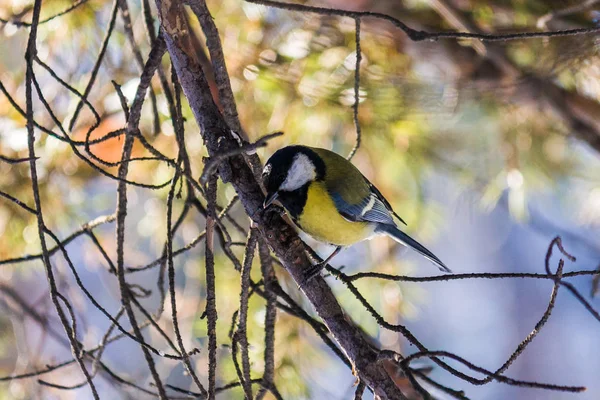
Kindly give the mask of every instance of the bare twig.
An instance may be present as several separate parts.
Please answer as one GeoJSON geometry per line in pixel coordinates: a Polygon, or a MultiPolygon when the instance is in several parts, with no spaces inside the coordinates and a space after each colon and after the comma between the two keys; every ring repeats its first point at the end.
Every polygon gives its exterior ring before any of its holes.
{"type": "Polygon", "coordinates": [[[314,13],[326,15],[332,15],[343,16],[352,18],[373,17],[390,22],[407,34],[410,39],[414,41],[432,41],[440,39],[463,39],[467,38],[485,41],[505,41],[538,38],[560,37],[578,35],[591,34],[600,32],[600,27],[595,27],[574,29],[553,31],[531,32],[524,32],[504,34],[489,34],[462,32],[433,32],[421,31],[413,29],[398,19],[388,15],[376,12],[364,11],[353,11],[311,6],[293,3],[287,3],[270,0],[246,0],[247,2],[289,10],[314,13]]]}
{"type": "Polygon", "coordinates": [[[206,164],[200,179],[201,183],[205,184],[209,176],[213,173],[215,168],[224,160],[235,155],[246,154],[253,152],[257,149],[266,146],[268,141],[276,137],[283,135],[283,132],[273,132],[275,133],[268,134],[260,138],[252,144],[245,144],[236,149],[234,149],[224,152],[222,152],[210,159],[206,164]]]}
{"type": "Polygon", "coordinates": [[[242,365],[243,378],[241,383],[244,390],[246,400],[252,400],[253,396],[251,387],[250,364],[248,349],[247,325],[250,282],[250,274],[258,237],[258,231],[255,229],[250,229],[248,236],[241,275],[241,285],[239,315],[238,327],[236,334],[237,339],[241,347],[242,365]]]}
{"type": "MultiPolygon", "coordinates": [[[[38,26],[46,23],[56,18],[67,14],[84,4],[89,0],[78,0],[64,10],[42,20],[37,23],[38,26]]],[[[31,27],[33,23],[24,22],[24,21],[4,19],[0,18],[0,22],[7,24],[11,24],[20,27],[31,27]]]]}
{"type": "Polygon", "coordinates": [[[119,7],[119,2],[125,0],[114,0],[106,33],[104,38],[94,66],[90,75],[90,78],[83,94],[83,98],[78,103],[69,124],[69,131],[72,131],[74,127],[80,112],[91,91],[98,73],[100,66],[104,58],[115,24],[119,7]]]}
{"type": "Polygon", "coordinates": [[[360,66],[362,58],[361,47],[360,43],[361,21],[360,17],[355,17],[355,30],[356,52],[356,57],[354,77],[354,93],[353,116],[354,123],[356,131],[356,136],[355,145],[346,159],[351,160],[359,149],[361,142],[361,129],[358,117],[358,113],[360,100],[360,66]]]}
{"type": "Polygon", "coordinates": [[[224,118],[228,126],[236,132],[243,134],[243,130],[238,117],[237,108],[234,97],[227,68],[218,30],[206,5],[203,0],[190,0],[188,3],[196,16],[208,40],[206,44],[209,51],[219,95],[219,99],[223,107],[224,118]]]}
{"type": "MultiPolygon", "coordinates": [[[[31,174],[31,184],[35,206],[37,221],[38,234],[42,250],[42,258],[46,271],[47,278],[50,289],[51,298],[69,340],[71,346],[71,350],[81,370],[84,375],[95,400],[99,398],[96,388],[82,358],[78,343],[74,329],[69,324],[67,318],[59,302],[61,298],[66,306],[70,307],[69,302],[58,291],[44,234],[45,230],[45,224],[42,209],[37,170],[35,148],[34,144],[35,140],[35,136],[33,120],[33,110],[32,85],[34,80],[33,61],[37,52],[36,42],[37,38],[37,32],[41,7],[41,0],[36,0],[34,4],[32,23],[25,56],[26,62],[26,106],[28,141],[29,163],[31,174]]],[[[72,314],[72,322],[74,328],[75,325],[75,316],[72,314]]]]}
{"type": "Polygon", "coordinates": [[[263,384],[256,396],[256,400],[262,400],[267,392],[267,387],[273,384],[275,368],[275,325],[277,312],[276,305],[277,297],[273,287],[277,285],[277,279],[274,271],[268,246],[263,238],[259,238],[258,247],[261,266],[261,272],[263,277],[265,292],[266,303],[265,320],[265,340],[263,382],[263,384]]]}
{"type": "Polygon", "coordinates": [[[209,178],[206,190],[206,195],[208,203],[207,210],[205,252],[205,262],[207,295],[206,302],[207,326],[209,341],[209,372],[208,399],[211,400],[215,398],[217,361],[216,354],[217,347],[216,324],[218,317],[216,306],[216,296],[214,262],[214,228],[216,221],[216,205],[217,177],[213,175],[209,178]]]}
{"type": "MultiPolygon", "coordinates": [[[[119,167],[118,175],[120,179],[118,186],[117,207],[117,227],[116,231],[117,251],[117,268],[122,304],[125,309],[135,334],[139,342],[144,342],[139,326],[131,305],[130,294],[125,277],[124,262],[125,222],[127,211],[127,187],[124,181],[126,179],[128,171],[128,163],[122,163],[119,167]]],[[[164,48],[159,44],[153,48],[145,65],[130,113],[130,117],[128,121],[127,134],[123,145],[122,160],[128,159],[131,154],[134,138],[131,133],[137,130],[141,113],[141,109],[146,91],[152,77],[164,53],[164,48]]],[[[141,346],[145,358],[158,391],[160,399],[166,399],[167,395],[165,389],[159,376],[153,359],[145,346],[141,346]]]]}
{"type": "MultiPolygon", "coordinates": [[[[30,159],[26,157],[24,158],[13,158],[2,155],[0,155],[0,161],[2,161],[11,164],[16,164],[21,163],[28,162],[32,161],[30,159]]],[[[39,159],[39,158],[40,157],[36,158],[39,159]]]]}
{"type": "MultiPolygon", "coordinates": [[[[241,136],[241,141],[247,140],[247,136],[239,120],[238,115],[237,108],[231,85],[219,34],[218,30],[204,0],[191,0],[189,3],[198,20],[207,39],[207,45],[213,67],[212,70],[217,86],[219,97],[219,102],[222,108],[225,122],[236,134],[241,136]]],[[[255,178],[260,184],[261,168],[261,162],[255,154],[246,154],[245,158],[250,166],[255,178]]]]}
{"type": "Polygon", "coordinates": [[[356,388],[356,390],[354,396],[354,400],[362,400],[364,392],[366,388],[366,386],[363,382],[359,382],[356,388]]]}
{"type": "Polygon", "coordinates": [[[472,370],[493,378],[493,380],[515,386],[526,387],[551,390],[551,391],[570,392],[576,393],[585,391],[587,388],[580,386],[567,386],[550,384],[535,382],[531,382],[521,381],[506,377],[477,366],[462,358],[452,353],[444,351],[422,351],[405,358],[402,362],[403,364],[407,365],[414,360],[421,358],[447,357],[459,362],[472,370]]]}
{"type": "MultiPolygon", "coordinates": [[[[139,47],[136,42],[132,26],[130,11],[128,5],[127,0],[120,0],[118,4],[121,11],[121,15],[127,39],[133,51],[133,55],[140,72],[142,72],[144,65],[144,61],[139,47]]],[[[154,120],[153,127],[154,134],[157,135],[160,131],[160,120],[158,112],[156,95],[151,85],[149,87],[149,92],[154,120]]]]}
{"type": "Polygon", "coordinates": [[[166,247],[169,283],[169,291],[171,303],[171,311],[173,327],[181,355],[182,355],[185,368],[192,378],[194,382],[204,396],[208,393],[200,381],[191,363],[188,355],[184,346],[179,326],[177,315],[176,293],[175,286],[175,271],[173,257],[173,240],[172,217],[173,200],[175,193],[175,188],[180,175],[176,173],[173,179],[173,182],[169,191],[167,199],[167,242],[166,247]]]}

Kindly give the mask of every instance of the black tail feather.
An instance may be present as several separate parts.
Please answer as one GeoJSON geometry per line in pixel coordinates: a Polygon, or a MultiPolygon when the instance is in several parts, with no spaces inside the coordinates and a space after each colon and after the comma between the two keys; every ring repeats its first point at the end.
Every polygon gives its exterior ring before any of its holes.
{"type": "Polygon", "coordinates": [[[384,233],[391,237],[398,242],[413,249],[437,265],[440,270],[448,273],[452,272],[441,260],[425,247],[395,226],[387,224],[380,224],[377,229],[376,232],[384,233]]]}

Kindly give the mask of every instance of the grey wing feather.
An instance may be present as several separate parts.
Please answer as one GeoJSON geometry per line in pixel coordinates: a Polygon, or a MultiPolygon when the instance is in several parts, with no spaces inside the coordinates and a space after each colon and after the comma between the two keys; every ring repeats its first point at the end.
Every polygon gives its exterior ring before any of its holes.
{"type": "Polygon", "coordinates": [[[374,202],[371,208],[367,211],[366,211],[362,217],[363,220],[373,222],[377,222],[387,224],[393,224],[393,219],[390,212],[386,206],[377,196],[373,195],[374,199],[374,202]]]}
{"type": "Polygon", "coordinates": [[[378,197],[374,192],[372,194],[357,204],[350,204],[343,199],[339,194],[334,193],[330,193],[336,207],[342,216],[351,221],[356,222],[370,222],[388,224],[393,224],[393,219],[387,207],[378,197]]]}
{"type": "Polygon", "coordinates": [[[331,196],[337,209],[343,217],[351,221],[356,222],[361,215],[361,213],[365,206],[367,205],[368,199],[364,199],[361,203],[355,204],[347,203],[339,193],[333,191],[329,191],[331,196]]]}
{"type": "Polygon", "coordinates": [[[391,205],[379,190],[369,181],[365,178],[369,186],[371,191],[377,196],[378,200],[383,203],[388,212],[392,214],[400,221],[405,225],[407,225],[405,221],[394,211],[391,205]]]}

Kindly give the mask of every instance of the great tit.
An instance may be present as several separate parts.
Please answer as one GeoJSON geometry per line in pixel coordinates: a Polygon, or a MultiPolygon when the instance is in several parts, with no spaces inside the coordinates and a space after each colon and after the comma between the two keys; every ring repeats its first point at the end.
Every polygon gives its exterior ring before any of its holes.
{"type": "Polygon", "coordinates": [[[277,200],[286,210],[296,225],[302,230],[319,241],[335,245],[336,249],[329,257],[306,272],[305,281],[316,275],[342,248],[380,234],[388,235],[401,244],[411,247],[426,258],[435,263],[442,271],[451,272],[433,253],[398,228],[394,218],[405,224],[381,193],[352,163],[343,157],[329,150],[298,145],[292,145],[277,150],[266,163],[262,175],[267,194],[263,205],[265,209],[277,200]]]}

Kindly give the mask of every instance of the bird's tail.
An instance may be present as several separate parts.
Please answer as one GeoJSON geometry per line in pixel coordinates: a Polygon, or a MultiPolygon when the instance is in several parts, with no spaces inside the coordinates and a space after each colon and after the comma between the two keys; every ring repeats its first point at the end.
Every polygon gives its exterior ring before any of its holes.
{"type": "Polygon", "coordinates": [[[376,230],[376,232],[383,233],[391,237],[398,242],[413,249],[437,265],[439,269],[445,272],[451,273],[452,271],[437,257],[430,251],[422,245],[405,233],[403,232],[395,226],[388,224],[380,224],[376,230]]]}

